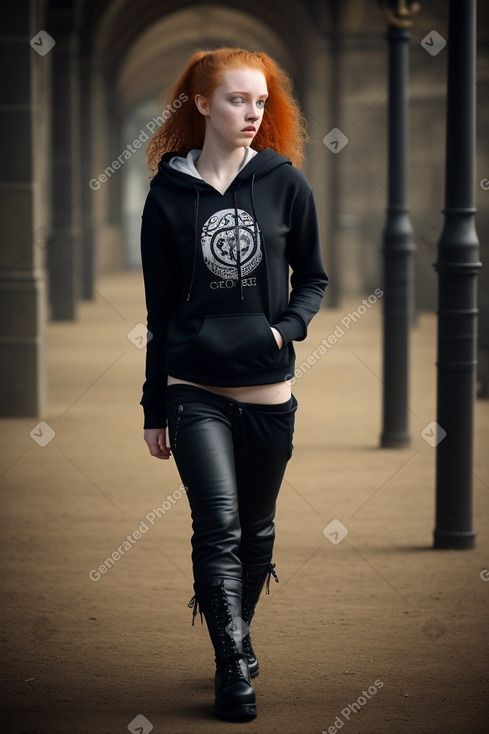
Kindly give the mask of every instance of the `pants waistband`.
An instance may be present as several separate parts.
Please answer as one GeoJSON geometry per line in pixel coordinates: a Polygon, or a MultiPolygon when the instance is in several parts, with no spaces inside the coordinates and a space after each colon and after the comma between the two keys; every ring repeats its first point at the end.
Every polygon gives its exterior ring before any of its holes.
{"type": "Polygon", "coordinates": [[[221,408],[240,408],[242,409],[247,408],[257,412],[285,412],[297,409],[297,401],[294,395],[286,402],[277,404],[273,403],[253,403],[241,402],[229,397],[218,394],[197,386],[182,384],[173,384],[166,387],[166,404],[169,405],[184,399],[192,399],[212,405],[221,408]]]}

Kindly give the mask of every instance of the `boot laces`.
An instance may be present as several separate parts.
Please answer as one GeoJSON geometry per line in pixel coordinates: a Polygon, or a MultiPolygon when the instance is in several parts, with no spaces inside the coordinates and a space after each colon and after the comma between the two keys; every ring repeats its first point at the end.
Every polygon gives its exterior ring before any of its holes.
{"type": "MultiPolygon", "coordinates": [[[[219,627],[219,633],[222,639],[222,646],[223,654],[218,658],[216,658],[216,664],[220,666],[222,671],[223,677],[227,680],[243,679],[243,672],[239,663],[240,659],[246,659],[246,655],[238,650],[233,637],[226,629],[232,618],[228,603],[225,595],[223,581],[217,585],[213,586],[213,597],[211,602],[219,627]]],[[[198,599],[195,594],[187,604],[187,607],[192,609],[192,626],[194,625],[196,616],[199,612],[203,625],[203,613],[198,599]]]]}
{"type": "Polygon", "coordinates": [[[270,563],[270,564],[267,576],[266,587],[266,593],[270,595],[270,583],[271,577],[272,575],[278,584],[279,580],[277,574],[275,570],[276,564],[274,563],[270,563]]]}
{"type": "Polygon", "coordinates": [[[219,659],[216,658],[216,666],[222,670],[221,674],[224,681],[231,682],[240,679],[245,680],[244,675],[240,664],[240,660],[245,659],[245,654],[238,651],[219,659]]]}
{"type": "Polygon", "coordinates": [[[193,609],[192,616],[192,626],[194,626],[195,618],[197,615],[197,613],[200,613],[201,620],[201,624],[203,624],[203,613],[200,607],[199,602],[195,594],[190,600],[187,605],[187,607],[193,609]]]}

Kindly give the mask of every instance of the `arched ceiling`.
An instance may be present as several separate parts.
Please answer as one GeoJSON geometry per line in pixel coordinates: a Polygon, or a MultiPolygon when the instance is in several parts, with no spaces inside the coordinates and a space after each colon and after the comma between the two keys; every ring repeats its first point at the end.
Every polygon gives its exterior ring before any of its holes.
{"type": "Polygon", "coordinates": [[[210,48],[223,45],[242,46],[251,50],[264,50],[286,68],[293,76],[300,75],[300,69],[281,38],[271,28],[257,21],[256,17],[244,11],[218,5],[194,6],[166,15],[154,23],[134,39],[121,62],[114,84],[115,97],[121,114],[149,98],[157,99],[162,90],[174,82],[189,55],[197,48],[210,48]]]}
{"type": "Polygon", "coordinates": [[[84,43],[90,50],[97,65],[110,85],[117,84],[122,71],[128,82],[132,83],[127,74],[129,54],[134,64],[136,58],[135,51],[146,61],[146,65],[135,62],[140,72],[139,84],[144,85],[153,77],[147,88],[152,93],[161,86],[155,64],[161,57],[164,70],[168,67],[168,60],[173,62],[172,76],[181,64],[175,63],[172,54],[177,53],[182,60],[197,47],[220,45],[226,43],[264,50],[276,56],[277,61],[284,63],[292,74],[301,70],[289,67],[293,59],[299,59],[308,51],[303,42],[317,31],[311,13],[311,5],[323,5],[318,2],[282,4],[277,0],[250,0],[245,4],[237,0],[219,0],[206,4],[192,0],[161,0],[157,2],[153,0],[101,0],[96,4],[91,0],[85,0],[85,32],[84,43]],[[88,36],[86,25],[92,30],[88,36]],[[166,50],[162,58],[161,47],[166,50]]]}

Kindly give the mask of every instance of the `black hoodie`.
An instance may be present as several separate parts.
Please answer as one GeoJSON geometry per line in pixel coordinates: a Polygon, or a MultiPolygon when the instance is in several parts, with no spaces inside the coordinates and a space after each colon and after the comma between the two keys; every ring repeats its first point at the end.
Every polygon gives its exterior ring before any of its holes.
{"type": "Polygon", "coordinates": [[[177,153],[164,154],[151,185],[142,214],[141,253],[147,312],[148,341],[146,351],[146,370],[141,401],[144,411],[144,428],[163,428],[166,424],[164,403],[167,375],[210,386],[234,387],[275,383],[293,377],[295,366],[294,341],[306,338],[308,324],[319,309],[328,281],[322,259],[315,202],[312,190],[304,175],[292,165],[289,159],[268,148],[257,154],[243,167],[224,194],[201,179],[172,167],[169,162],[177,153]],[[275,327],[283,337],[283,348],[278,347],[270,326],[275,327]]]}

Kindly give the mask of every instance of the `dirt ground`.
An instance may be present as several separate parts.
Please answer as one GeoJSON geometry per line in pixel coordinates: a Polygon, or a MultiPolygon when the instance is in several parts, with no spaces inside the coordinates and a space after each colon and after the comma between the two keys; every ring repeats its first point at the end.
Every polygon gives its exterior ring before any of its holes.
{"type": "MultiPolygon", "coordinates": [[[[279,499],[275,559],[280,580],[259,603],[252,631],[262,670],[255,682],[259,718],[246,724],[230,724],[213,719],[213,660],[206,628],[191,623],[190,517],[175,465],[151,458],[142,439],[142,414],[139,402],[145,351],[138,348],[138,324],[145,320],[140,273],[127,272],[100,279],[95,300],[81,304],[77,322],[48,324],[49,401],[41,419],[1,419],[0,463],[2,542],[2,729],[17,734],[227,733],[238,730],[254,734],[440,734],[489,732],[488,579],[489,401],[477,401],[474,476],[474,524],[477,534],[475,550],[434,551],[435,450],[420,434],[435,417],[436,316],[422,313],[411,333],[410,447],[402,450],[379,449],[381,410],[381,303],[374,304],[293,386],[299,403],[294,452],[279,499]]],[[[361,300],[323,311],[315,318],[307,340],[296,346],[299,365],[358,304],[361,300]]]]}

